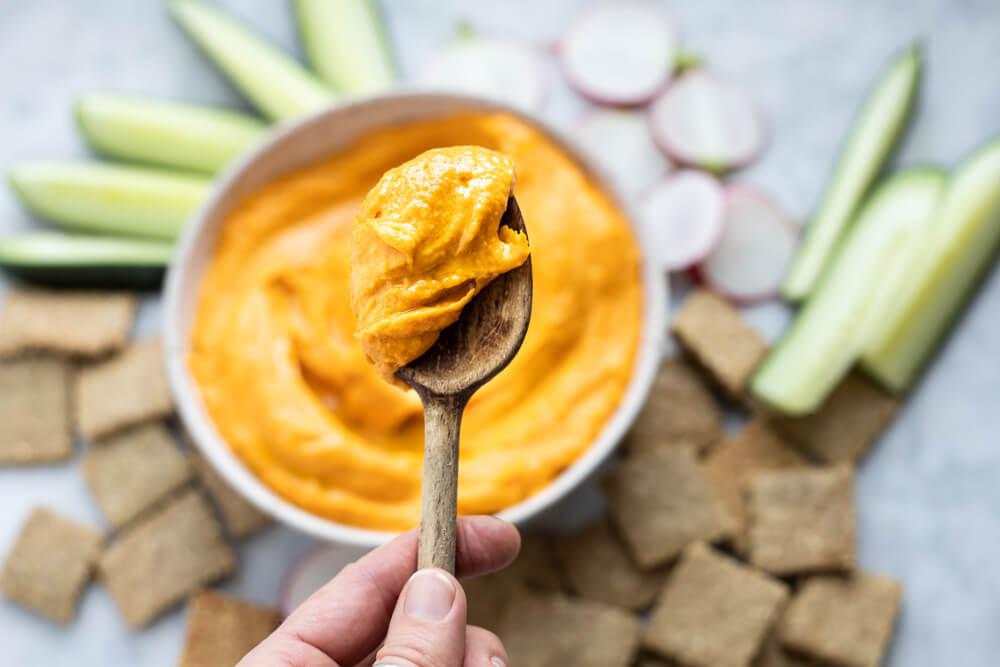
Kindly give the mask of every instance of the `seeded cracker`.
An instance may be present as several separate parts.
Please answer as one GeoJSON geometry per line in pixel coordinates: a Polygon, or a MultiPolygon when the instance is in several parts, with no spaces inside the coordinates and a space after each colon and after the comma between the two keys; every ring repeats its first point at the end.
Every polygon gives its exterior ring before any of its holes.
{"type": "Polygon", "coordinates": [[[794,650],[823,661],[848,667],[877,667],[881,662],[892,634],[900,602],[901,588],[898,582],[871,574],[858,572],[847,578],[830,576],[818,577],[808,580],[789,605],[779,625],[779,636],[783,645],[794,650]]]}
{"type": "Polygon", "coordinates": [[[692,293],[679,310],[672,325],[672,331],[680,343],[708,372],[728,394],[738,399],[742,397],[749,377],[766,352],[767,344],[744,320],[737,309],[709,290],[699,289],[692,293]]]}
{"type": "Polygon", "coordinates": [[[761,473],[750,480],[747,489],[747,508],[749,519],[749,559],[753,564],[779,576],[825,571],[843,571],[853,568],[855,552],[855,535],[853,493],[853,475],[849,466],[843,465],[821,469],[794,469],[761,473]]]}
{"type": "Polygon", "coordinates": [[[700,543],[688,548],[671,574],[652,615],[643,640],[643,647],[691,667],[749,667],[758,652],[788,595],[788,585],[765,574],[711,550],[700,543]]]}
{"type": "Polygon", "coordinates": [[[151,423],[113,436],[93,448],[84,459],[83,468],[84,477],[108,521],[117,528],[123,526],[192,478],[193,470],[185,455],[178,448],[169,432],[161,423],[151,423]]]}
{"type": "Polygon", "coordinates": [[[571,665],[575,667],[629,667],[638,649],[640,633],[640,620],[629,612],[596,602],[570,598],[558,593],[535,593],[521,590],[510,601],[501,620],[498,633],[508,653],[511,665],[532,666],[536,665],[553,666],[571,665]]]}
{"type": "Polygon", "coordinates": [[[96,530],[65,518],[45,508],[36,508],[25,523],[0,573],[0,592],[9,599],[60,623],[68,623],[74,618],[79,596],[91,576],[92,568],[100,550],[101,534],[96,530]]]}
{"type": "Polygon", "coordinates": [[[692,542],[701,540],[711,542],[728,539],[733,534],[730,518],[702,475],[691,448],[662,451],[658,455],[629,459],[602,479],[601,486],[610,505],[612,517],[637,564],[644,569],[654,568],[670,561],[692,542]]]}
{"type": "Polygon", "coordinates": [[[641,410],[625,441],[625,445],[631,455],[642,455],[655,452],[665,448],[688,445],[703,450],[717,441],[722,435],[722,415],[717,402],[693,369],[686,363],[678,359],[668,358],[663,361],[645,404],[641,410]]]}
{"type": "Polygon", "coordinates": [[[758,418],[749,422],[739,433],[725,438],[708,454],[701,464],[701,470],[718,497],[732,517],[735,525],[734,548],[739,554],[745,554],[747,547],[747,522],[743,494],[746,482],[757,473],[761,471],[808,465],[800,452],[770,428],[764,420],[758,418]]]}
{"type": "Polygon", "coordinates": [[[203,484],[217,507],[230,534],[237,539],[247,538],[270,524],[271,520],[269,516],[260,511],[235,491],[228,484],[200,453],[194,453],[192,457],[203,484]]]}
{"type": "Polygon", "coordinates": [[[192,598],[188,619],[188,630],[184,650],[178,667],[219,667],[235,665],[247,653],[270,634],[280,622],[280,615],[276,609],[260,606],[214,591],[201,591],[192,598]]]}
{"type": "Polygon", "coordinates": [[[565,568],[566,575],[574,591],[585,598],[629,609],[640,610],[650,605],[659,593],[666,575],[665,571],[642,572],[632,561],[624,545],[607,519],[599,519],[574,533],[557,538],[554,547],[555,552],[565,568]]]}
{"type": "Polygon", "coordinates": [[[125,345],[132,324],[137,304],[135,295],[112,292],[78,292],[25,289],[9,291],[0,316],[0,356],[14,355],[27,350],[42,350],[89,357],[100,356],[120,349],[125,345]]]}
{"type": "Polygon", "coordinates": [[[66,460],[74,450],[69,421],[69,385],[70,369],[65,361],[47,358],[25,358],[0,363],[0,464],[30,464],[66,460]]]}
{"type": "Polygon", "coordinates": [[[76,379],[74,394],[77,426],[83,435],[90,438],[99,438],[121,429],[143,422],[165,417],[173,413],[173,403],[166,378],[161,340],[156,337],[135,342],[116,357],[81,370],[76,379]]]}
{"type": "Polygon", "coordinates": [[[197,490],[189,490],[126,531],[106,550],[99,560],[99,571],[127,624],[134,628],[141,627],[204,585],[230,574],[236,567],[235,555],[222,536],[221,530],[204,499],[197,490]]]}
{"type": "Polygon", "coordinates": [[[862,458],[881,433],[893,419],[899,408],[899,401],[882,390],[859,374],[852,373],[846,377],[816,413],[800,418],[774,418],[775,425],[806,451],[815,457],[830,463],[855,462],[862,458]]]}

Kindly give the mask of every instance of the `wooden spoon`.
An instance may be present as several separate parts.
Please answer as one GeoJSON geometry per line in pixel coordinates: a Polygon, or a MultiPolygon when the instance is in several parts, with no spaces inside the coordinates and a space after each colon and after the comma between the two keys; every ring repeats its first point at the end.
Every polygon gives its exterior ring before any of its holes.
{"type": "MultiPolygon", "coordinates": [[[[463,308],[459,320],[444,330],[434,345],[420,357],[396,371],[396,376],[411,386],[420,397],[423,404],[425,424],[425,446],[418,558],[418,568],[440,568],[454,574],[456,546],[457,492],[460,424],[465,406],[473,393],[507,366],[520,347],[529,324],[532,301],[532,272],[530,257],[523,265],[497,277],[463,308]]],[[[527,233],[517,202],[512,195],[500,224],[527,233]]]]}

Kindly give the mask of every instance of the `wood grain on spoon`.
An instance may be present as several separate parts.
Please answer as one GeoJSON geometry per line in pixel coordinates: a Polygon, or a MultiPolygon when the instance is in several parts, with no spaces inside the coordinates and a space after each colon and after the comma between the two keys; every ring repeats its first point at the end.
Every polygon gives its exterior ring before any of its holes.
{"type": "MultiPolygon", "coordinates": [[[[434,345],[420,357],[396,371],[396,376],[415,389],[423,403],[425,423],[425,448],[418,560],[418,568],[436,567],[454,573],[456,534],[459,439],[462,414],[469,399],[476,390],[506,367],[521,346],[529,324],[532,301],[532,271],[530,257],[523,265],[494,279],[463,308],[459,320],[444,330],[434,345]]],[[[511,196],[500,224],[528,234],[516,200],[511,196]]]]}

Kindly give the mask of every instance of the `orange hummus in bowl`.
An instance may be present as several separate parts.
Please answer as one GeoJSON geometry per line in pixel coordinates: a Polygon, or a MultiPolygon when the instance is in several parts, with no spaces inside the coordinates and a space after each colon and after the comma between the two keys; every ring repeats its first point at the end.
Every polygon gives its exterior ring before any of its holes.
{"type": "MultiPolygon", "coordinates": [[[[502,513],[513,520],[525,519],[579,483],[611,450],[640,406],[657,364],[665,299],[660,277],[644,263],[640,244],[624,210],[572,148],[543,126],[513,111],[468,98],[437,95],[400,95],[349,104],[284,130],[230,174],[184,238],[167,284],[167,365],[185,424],[210,460],[235,487],[260,507],[314,534],[363,544],[381,541],[371,531],[399,531],[416,525],[419,516],[423,438],[422,409],[416,394],[386,383],[368,360],[364,346],[378,341],[357,336],[351,305],[351,237],[359,215],[375,216],[378,205],[362,207],[364,198],[387,171],[431,149],[454,146],[487,148],[511,163],[517,175],[514,191],[530,230],[534,275],[533,316],[524,344],[512,364],[473,396],[463,418],[459,476],[459,513],[502,513]],[[322,130],[353,125],[358,129],[337,141],[317,139],[322,130]],[[364,106],[382,104],[382,119],[364,106]]],[[[501,273],[522,263],[528,250],[509,238],[500,253],[497,237],[479,239],[493,248],[481,275],[501,273]]],[[[451,230],[450,242],[463,244],[462,230],[451,230]]]]}

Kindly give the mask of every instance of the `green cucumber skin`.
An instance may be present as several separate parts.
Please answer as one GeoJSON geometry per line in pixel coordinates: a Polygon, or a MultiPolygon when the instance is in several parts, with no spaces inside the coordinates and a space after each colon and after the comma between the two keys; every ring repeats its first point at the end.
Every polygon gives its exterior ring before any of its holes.
{"type": "Polygon", "coordinates": [[[858,359],[865,341],[866,325],[879,316],[880,306],[903,275],[886,275],[885,270],[899,269],[912,251],[914,240],[927,224],[940,198],[947,178],[941,169],[918,166],[895,173],[875,189],[858,210],[848,236],[841,242],[812,295],[781,339],[771,350],[751,379],[750,388],[754,397],[773,411],[792,416],[801,416],[815,411],[858,359]]]}
{"type": "Polygon", "coordinates": [[[159,288],[172,255],[172,244],[163,242],[94,237],[69,236],[52,232],[26,232],[0,240],[0,269],[21,280],[36,284],[55,287],[108,289],[113,288],[124,288],[140,290],[154,290],[159,288]]]}
{"type": "Polygon", "coordinates": [[[10,183],[26,207],[40,217],[58,226],[77,231],[171,240],[175,238],[191,214],[207,197],[211,184],[209,180],[179,172],[104,163],[46,162],[16,164],[9,172],[10,183]]]}
{"type": "Polygon", "coordinates": [[[293,119],[333,104],[336,100],[335,92],[304,68],[300,63],[212,5],[201,0],[170,0],[168,6],[174,18],[204,53],[265,116],[276,121],[293,119]]]}
{"type": "Polygon", "coordinates": [[[976,288],[992,267],[1000,249],[1000,137],[995,137],[969,155],[954,171],[923,248],[922,263],[915,268],[911,289],[901,296],[900,304],[891,314],[891,321],[871,337],[861,359],[863,369],[890,391],[902,394],[912,388],[976,292],[976,288]],[[965,180],[978,177],[987,185],[971,193],[965,180]]]}
{"type": "Polygon", "coordinates": [[[351,95],[375,94],[389,89],[394,86],[398,78],[398,71],[390,48],[383,14],[374,0],[339,0],[336,4],[321,0],[295,0],[294,9],[303,45],[309,61],[318,75],[340,92],[351,95]],[[343,30],[337,19],[343,19],[345,12],[355,15],[358,20],[343,30]],[[375,44],[352,44],[358,38],[375,44]],[[355,34],[351,29],[357,29],[359,23],[364,35],[355,34]]]}
{"type": "Polygon", "coordinates": [[[129,289],[141,291],[158,291],[162,285],[166,267],[118,265],[101,265],[73,267],[59,266],[32,266],[0,263],[0,267],[6,273],[24,282],[46,287],[90,289],[129,289]]]}
{"type": "Polygon", "coordinates": [[[824,192],[810,223],[806,226],[803,242],[786,276],[781,292],[786,301],[795,303],[805,300],[814,289],[839,240],[847,233],[852,216],[877,177],[897,148],[911,120],[918,96],[923,70],[923,55],[921,45],[915,45],[894,58],[870,91],[851,124],[848,138],[838,157],[824,192]],[[876,108],[875,103],[881,96],[876,94],[901,71],[906,75],[907,89],[906,96],[885,136],[883,148],[875,160],[865,166],[867,172],[840,215],[833,215],[831,206],[838,196],[845,177],[846,162],[850,159],[852,150],[856,145],[856,135],[863,130],[865,117],[876,108]]]}
{"type": "Polygon", "coordinates": [[[77,124],[91,147],[103,156],[136,163],[213,174],[257,142],[268,127],[258,119],[239,112],[135,96],[105,93],[91,93],[80,98],[75,106],[77,124]]]}

